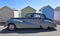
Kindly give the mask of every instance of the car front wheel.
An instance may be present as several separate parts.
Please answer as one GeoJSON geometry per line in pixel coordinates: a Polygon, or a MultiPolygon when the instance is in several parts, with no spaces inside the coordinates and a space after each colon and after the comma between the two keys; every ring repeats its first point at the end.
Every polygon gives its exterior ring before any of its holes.
{"type": "Polygon", "coordinates": [[[8,25],[8,30],[12,31],[16,29],[16,26],[15,25],[11,23],[11,24],[8,25]]]}

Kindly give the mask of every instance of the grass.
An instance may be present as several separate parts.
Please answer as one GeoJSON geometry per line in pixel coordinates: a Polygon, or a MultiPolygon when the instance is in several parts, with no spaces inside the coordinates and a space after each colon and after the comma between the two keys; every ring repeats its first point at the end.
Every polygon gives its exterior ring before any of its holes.
{"type": "Polygon", "coordinates": [[[0,22],[0,24],[5,24],[5,22],[0,22]]]}

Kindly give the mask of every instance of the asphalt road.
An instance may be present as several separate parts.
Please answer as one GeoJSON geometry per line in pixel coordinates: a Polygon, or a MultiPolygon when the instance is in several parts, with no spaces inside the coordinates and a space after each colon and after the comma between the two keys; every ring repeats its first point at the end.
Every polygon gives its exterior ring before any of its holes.
{"type": "Polygon", "coordinates": [[[18,29],[15,31],[8,31],[6,27],[0,26],[0,36],[60,36],[60,25],[57,25],[57,27],[53,29],[52,28],[47,30],[43,30],[38,28],[39,29],[35,28],[37,29],[18,29]]]}

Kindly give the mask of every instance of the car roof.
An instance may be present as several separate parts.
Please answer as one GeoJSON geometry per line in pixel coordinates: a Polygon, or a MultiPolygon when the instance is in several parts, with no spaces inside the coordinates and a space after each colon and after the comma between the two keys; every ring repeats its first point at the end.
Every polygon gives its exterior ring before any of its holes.
{"type": "Polygon", "coordinates": [[[27,13],[30,14],[43,14],[41,13],[27,13]]]}

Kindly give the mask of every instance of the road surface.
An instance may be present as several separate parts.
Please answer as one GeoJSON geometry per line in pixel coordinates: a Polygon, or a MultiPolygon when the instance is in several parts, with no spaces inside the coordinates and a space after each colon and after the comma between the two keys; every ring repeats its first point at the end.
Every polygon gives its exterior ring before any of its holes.
{"type": "Polygon", "coordinates": [[[35,28],[37,29],[18,29],[15,31],[8,31],[6,27],[2,26],[0,26],[0,36],[60,36],[60,25],[56,25],[58,26],[54,29],[43,30],[39,29],[35,28]]]}

